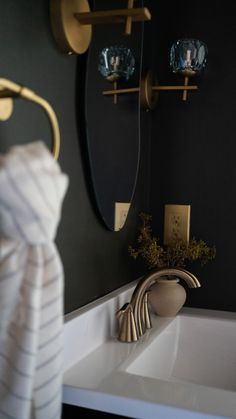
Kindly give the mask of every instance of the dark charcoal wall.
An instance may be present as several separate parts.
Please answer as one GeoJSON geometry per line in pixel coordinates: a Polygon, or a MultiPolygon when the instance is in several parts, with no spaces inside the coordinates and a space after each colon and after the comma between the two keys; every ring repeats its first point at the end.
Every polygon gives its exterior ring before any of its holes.
{"type": "MultiPolygon", "coordinates": [[[[217,245],[217,260],[201,270],[194,266],[194,272],[198,274],[203,286],[201,290],[188,291],[188,305],[229,310],[236,310],[235,290],[236,264],[234,244],[236,227],[235,215],[236,205],[236,166],[235,162],[236,148],[235,122],[236,104],[236,86],[235,82],[236,56],[235,48],[236,16],[233,10],[233,0],[213,2],[200,0],[193,6],[184,0],[169,3],[164,0],[147,0],[154,17],[150,26],[145,25],[146,37],[145,62],[157,70],[160,83],[174,83],[175,77],[170,74],[167,52],[173,40],[183,36],[193,36],[205,41],[209,48],[209,62],[204,77],[199,81],[200,92],[190,95],[188,103],[181,103],[178,93],[162,93],[157,109],[152,114],[152,134],[149,125],[149,115],[142,113],[142,130],[141,167],[134,202],[125,229],[118,233],[111,233],[105,229],[96,216],[89,195],[82,163],[80,140],[78,134],[80,123],[76,104],[81,100],[78,96],[79,87],[77,83],[83,71],[85,57],[65,56],[59,52],[52,37],[49,22],[48,0],[2,0],[0,20],[1,57],[0,62],[0,77],[5,77],[26,85],[45,97],[53,106],[58,116],[62,135],[61,166],[70,176],[70,187],[64,203],[62,221],[59,229],[57,242],[65,268],[65,295],[66,311],[71,311],[133,279],[140,274],[138,267],[127,255],[127,244],[131,242],[135,234],[137,215],[140,210],[150,210],[147,200],[150,196],[155,232],[162,235],[163,205],[167,203],[190,203],[192,207],[191,228],[192,234],[217,245]],[[149,137],[152,137],[152,166],[148,165],[149,147],[149,137]]],[[[28,142],[40,138],[50,143],[48,125],[43,114],[32,105],[20,101],[16,103],[14,116],[8,122],[0,123],[0,150],[6,150],[11,144],[28,142]]],[[[78,409],[74,415],[85,418],[85,413],[78,409]]]]}
{"type": "MultiPolygon", "coordinates": [[[[136,278],[139,274],[138,269],[128,255],[127,250],[128,243],[132,241],[135,234],[137,218],[137,213],[147,205],[147,161],[146,156],[148,141],[144,141],[142,152],[143,157],[133,207],[129,215],[126,228],[116,234],[105,229],[97,217],[90,198],[86,174],[83,167],[81,151],[81,139],[78,134],[80,126],[83,122],[78,119],[77,105],[82,103],[81,88],[77,83],[83,76],[83,70],[86,56],[80,57],[63,55],[57,47],[51,33],[49,17],[49,0],[32,1],[26,0],[1,0],[0,29],[1,50],[0,67],[0,77],[4,77],[25,85],[34,90],[50,102],[54,108],[59,120],[62,144],[60,158],[62,169],[70,176],[70,185],[64,204],[62,218],[57,237],[57,244],[65,267],[65,308],[66,312],[73,310],[136,278]]],[[[50,133],[48,123],[42,111],[35,105],[18,100],[15,104],[15,112],[9,121],[0,123],[0,151],[6,150],[10,145],[23,143],[41,139],[50,144],[50,133]]]]}
{"type": "Polygon", "coordinates": [[[203,239],[217,247],[217,259],[203,268],[194,265],[191,270],[197,274],[202,284],[202,289],[188,291],[187,305],[232,311],[236,310],[236,270],[235,247],[236,220],[235,216],[236,204],[236,166],[235,162],[236,148],[235,122],[236,108],[236,89],[235,80],[236,58],[235,46],[236,26],[236,14],[233,9],[234,1],[221,2],[200,1],[192,8],[187,1],[172,2],[170,10],[166,0],[158,0],[152,27],[152,65],[157,69],[160,84],[181,82],[180,78],[171,74],[168,62],[168,52],[173,41],[182,37],[193,37],[203,40],[208,45],[209,53],[208,64],[205,72],[199,80],[199,92],[190,94],[188,103],[181,102],[179,93],[161,93],[158,107],[152,115],[151,206],[156,234],[162,236],[164,203],[192,204],[191,235],[203,239]]]}

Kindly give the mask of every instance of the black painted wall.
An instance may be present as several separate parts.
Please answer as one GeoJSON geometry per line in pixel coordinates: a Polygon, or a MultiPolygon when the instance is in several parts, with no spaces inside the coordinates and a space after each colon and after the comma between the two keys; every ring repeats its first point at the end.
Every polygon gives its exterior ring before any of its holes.
{"type": "MultiPolygon", "coordinates": [[[[137,225],[137,215],[140,210],[152,211],[155,233],[162,235],[163,219],[163,207],[165,203],[187,203],[192,204],[191,233],[217,245],[217,259],[202,270],[194,267],[204,285],[201,290],[189,292],[188,304],[220,309],[235,310],[234,290],[235,286],[234,276],[236,270],[234,254],[235,212],[236,195],[235,134],[236,86],[234,80],[236,64],[235,42],[236,24],[233,0],[219,1],[214,4],[200,0],[193,10],[185,0],[172,4],[171,14],[166,2],[149,0],[145,2],[152,12],[152,21],[145,24],[144,63],[157,71],[160,83],[181,83],[181,78],[170,73],[168,52],[173,41],[179,37],[188,36],[196,37],[206,42],[209,49],[208,65],[204,74],[198,81],[200,88],[198,92],[190,94],[187,103],[182,102],[180,93],[161,93],[158,106],[152,114],[141,113],[142,120],[141,167],[133,205],[125,228],[120,233],[112,233],[105,229],[97,217],[90,198],[86,173],[82,164],[81,143],[78,133],[84,121],[78,118],[78,108],[82,102],[81,80],[86,70],[86,57],[66,56],[59,51],[51,33],[49,15],[49,4],[47,0],[33,1],[1,0],[0,28],[1,50],[0,75],[26,85],[45,97],[53,106],[59,119],[62,139],[60,162],[63,169],[70,177],[70,187],[64,203],[62,219],[58,233],[57,243],[65,266],[66,282],[65,295],[66,311],[71,311],[133,279],[140,274],[140,267],[130,259],[127,253],[127,246],[133,239],[137,225]],[[149,137],[152,138],[151,160],[149,165],[149,137]]],[[[0,146],[2,152],[13,144],[42,139],[50,145],[50,136],[48,124],[44,114],[35,105],[15,100],[15,112],[9,121],[0,123],[0,146]]]]}
{"type": "MultiPolygon", "coordinates": [[[[81,105],[83,93],[78,83],[83,77],[87,57],[65,56],[58,50],[51,33],[49,18],[49,0],[1,0],[0,29],[1,50],[0,67],[0,77],[5,77],[26,85],[45,97],[53,106],[59,119],[62,139],[60,162],[62,168],[70,177],[70,187],[64,203],[62,218],[58,233],[57,243],[65,268],[65,308],[67,312],[83,305],[136,278],[144,269],[130,259],[127,253],[127,245],[133,241],[137,226],[137,215],[141,210],[152,211],[155,233],[162,235],[163,221],[163,207],[165,203],[192,204],[191,233],[217,245],[217,259],[203,269],[193,268],[203,285],[201,290],[188,290],[187,305],[236,311],[235,286],[236,267],[234,246],[236,226],[235,212],[236,208],[236,136],[235,132],[236,92],[235,76],[236,62],[235,42],[236,30],[236,15],[233,9],[233,0],[213,2],[200,0],[193,6],[185,0],[170,3],[163,0],[150,0],[145,2],[153,13],[152,23],[145,25],[145,64],[157,70],[160,83],[182,82],[179,78],[170,74],[167,52],[175,39],[185,36],[196,37],[206,42],[209,48],[209,59],[205,75],[199,80],[200,92],[190,94],[188,103],[181,102],[179,93],[162,93],[157,109],[150,115],[142,113],[141,165],[133,205],[125,228],[118,233],[112,233],[105,229],[97,217],[91,201],[82,160],[80,130],[82,121],[78,119],[77,104],[81,105]],[[150,154],[150,139],[152,140],[151,159],[150,154]]],[[[4,151],[11,145],[42,139],[50,144],[49,127],[44,115],[36,106],[19,100],[15,105],[15,113],[9,121],[0,123],[0,150],[4,151]]],[[[77,417],[84,417],[80,410],[77,417]]]]}
{"type": "MultiPolygon", "coordinates": [[[[117,233],[109,232],[102,224],[96,214],[89,191],[90,186],[83,166],[82,151],[84,140],[79,134],[82,130],[84,122],[77,109],[83,107],[84,70],[86,63],[86,55],[78,57],[65,55],[58,49],[51,32],[48,0],[1,0],[0,29],[1,50],[0,57],[0,77],[5,77],[27,86],[49,101],[57,114],[60,126],[62,143],[59,162],[62,168],[70,177],[69,189],[64,203],[62,217],[57,237],[57,242],[65,270],[65,311],[69,312],[103,295],[136,278],[140,272],[138,266],[131,261],[126,248],[135,235],[137,220],[136,214],[143,208],[147,208],[148,196],[147,190],[148,176],[147,164],[148,140],[143,141],[141,166],[133,206],[128,217],[126,228],[117,233]]],[[[4,151],[14,144],[19,144],[41,139],[50,145],[50,129],[44,113],[35,105],[16,99],[14,115],[7,122],[0,122],[0,152],[4,151]]],[[[149,118],[144,114],[145,122],[146,127],[149,118]]]]}
{"type": "Polygon", "coordinates": [[[155,233],[163,236],[163,211],[165,203],[191,204],[191,235],[205,240],[211,244],[215,244],[217,249],[217,258],[205,267],[193,266],[192,270],[199,278],[203,288],[196,290],[188,290],[187,305],[214,309],[236,311],[236,270],[235,247],[236,220],[235,216],[236,204],[236,165],[235,161],[236,149],[235,121],[236,109],[236,89],[235,80],[236,58],[235,46],[236,34],[236,16],[233,0],[212,2],[199,0],[193,8],[188,1],[172,2],[171,9],[165,0],[149,1],[154,13],[152,24],[152,66],[157,70],[160,84],[181,83],[181,78],[170,73],[168,52],[173,41],[182,37],[191,37],[200,39],[208,45],[209,53],[207,69],[198,81],[199,92],[189,94],[189,100],[185,103],[181,101],[181,93],[164,93],[160,95],[158,108],[152,113],[151,208],[155,233]]]}
{"type": "MultiPolygon", "coordinates": [[[[142,138],[141,167],[133,206],[128,217],[127,225],[120,233],[111,233],[104,228],[97,217],[93,208],[86,183],[86,174],[83,169],[78,130],[82,122],[78,118],[77,108],[79,87],[78,81],[87,57],[65,56],[58,50],[51,33],[47,0],[34,1],[1,0],[0,28],[1,50],[0,75],[26,85],[48,99],[56,111],[60,124],[62,139],[60,162],[63,169],[70,177],[70,187],[64,203],[62,221],[59,229],[57,243],[65,266],[66,282],[65,295],[66,311],[71,311],[133,279],[142,271],[127,255],[127,245],[133,240],[137,223],[137,212],[151,209],[156,233],[162,235],[163,217],[163,207],[165,203],[187,203],[192,204],[191,233],[217,245],[217,260],[202,269],[194,268],[203,284],[203,289],[189,292],[188,304],[212,308],[235,310],[235,267],[234,247],[236,194],[235,135],[236,86],[234,80],[236,64],[235,42],[236,22],[233,1],[216,2],[212,10],[212,3],[200,1],[194,11],[185,0],[172,5],[171,14],[164,0],[146,2],[152,12],[152,22],[145,24],[145,63],[158,71],[160,83],[182,82],[180,78],[170,73],[167,53],[173,41],[179,37],[188,36],[196,37],[205,41],[209,49],[208,65],[202,78],[198,79],[200,91],[189,95],[189,100],[185,103],[180,100],[180,93],[161,93],[157,109],[152,114],[152,132],[149,126],[150,115],[142,114],[142,138]],[[151,164],[149,165],[149,143],[147,139],[152,136],[151,164]],[[151,208],[147,205],[150,196],[151,208]]],[[[27,142],[41,138],[50,144],[49,128],[45,116],[36,106],[19,100],[15,102],[15,112],[9,121],[0,123],[0,151],[6,150],[11,144],[27,142]]]]}

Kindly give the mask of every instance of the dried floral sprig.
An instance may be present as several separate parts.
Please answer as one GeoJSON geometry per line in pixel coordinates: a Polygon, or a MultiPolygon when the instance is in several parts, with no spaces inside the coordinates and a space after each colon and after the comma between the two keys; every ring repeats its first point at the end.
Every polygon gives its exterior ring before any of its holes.
{"type": "Polygon", "coordinates": [[[197,240],[193,238],[187,243],[178,240],[170,245],[165,245],[161,246],[159,243],[159,238],[152,235],[151,223],[152,217],[151,215],[145,213],[141,213],[140,216],[142,223],[137,240],[137,247],[129,246],[128,249],[130,255],[135,259],[141,256],[149,269],[169,267],[185,267],[186,262],[200,261],[202,267],[209,261],[214,259],[216,254],[216,246],[210,247],[202,240],[197,240]]]}

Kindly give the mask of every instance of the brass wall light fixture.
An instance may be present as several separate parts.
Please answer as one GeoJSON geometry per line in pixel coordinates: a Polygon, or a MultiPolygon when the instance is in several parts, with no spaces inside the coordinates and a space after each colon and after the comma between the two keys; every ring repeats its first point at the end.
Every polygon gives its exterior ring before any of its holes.
{"type": "MultiPolygon", "coordinates": [[[[140,93],[141,107],[147,110],[151,110],[155,108],[159,91],[183,91],[182,100],[187,101],[187,91],[193,91],[198,89],[198,85],[188,85],[189,78],[200,73],[206,64],[206,59],[208,51],[206,45],[201,41],[193,39],[180,39],[172,45],[170,53],[170,65],[174,73],[178,73],[184,76],[184,85],[158,85],[152,72],[150,71],[146,72],[143,76],[139,87],[117,89],[117,86],[112,90],[103,91],[103,95],[108,96],[116,96],[123,94],[140,93]]],[[[117,104],[117,101],[113,102],[117,104]]]]}
{"type": "MultiPolygon", "coordinates": [[[[123,79],[127,81],[133,75],[135,68],[135,59],[133,54],[131,50],[124,46],[111,46],[103,49],[99,55],[99,61],[98,70],[109,82],[113,82],[113,90],[117,92],[117,81],[123,79]]],[[[114,104],[117,104],[117,95],[114,93],[113,98],[114,104]]]]}
{"type": "MultiPolygon", "coordinates": [[[[200,73],[204,68],[206,64],[206,60],[208,52],[206,44],[199,40],[195,39],[190,39],[184,38],[176,41],[172,46],[170,52],[170,65],[174,73],[178,73],[184,76],[184,86],[188,86],[189,78],[194,76],[200,73]]],[[[187,101],[187,89],[184,89],[182,99],[187,101]]]]}
{"type": "Polygon", "coordinates": [[[114,24],[121,23],[125,25],[125,34],[130,36],[132,28],[132,23],[135,22],[150,20],[151,19],[151,15],[147,7],[138,8],[134,8],[134,0],[127,0],[127,9],[118,9],[95,11],[94,12],[90,11],[88,0],[51,0],[50,5],[51,20],[53,33],[56,40],[62,51],[69,54],[73,53],[80,54],[85,53],[90,44],[92,35],[92,25],[99,24],[114,24]]]}

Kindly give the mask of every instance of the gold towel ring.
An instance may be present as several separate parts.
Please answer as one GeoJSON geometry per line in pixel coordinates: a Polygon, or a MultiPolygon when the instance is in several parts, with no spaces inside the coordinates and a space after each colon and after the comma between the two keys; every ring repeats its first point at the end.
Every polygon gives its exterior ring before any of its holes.
{"type": "Polygon", "coordinates": [[[52,137],[52,153],[55,160],[57,160],[59,155],[60,147],[60,134],[59,127],[56,115],[50,104],[46,100],[41,97],[37,95],[31,90],[26,87],[17,84],[9,80],[0,77],[0,105],[2,100],[4,102],[2,119],[4,120],[9,118],[12,112],[12,98],[17,97],[21,97],[25,99],[36,103],[42,107],[46,113],[49,119],[51,129],[52,137]]]}

